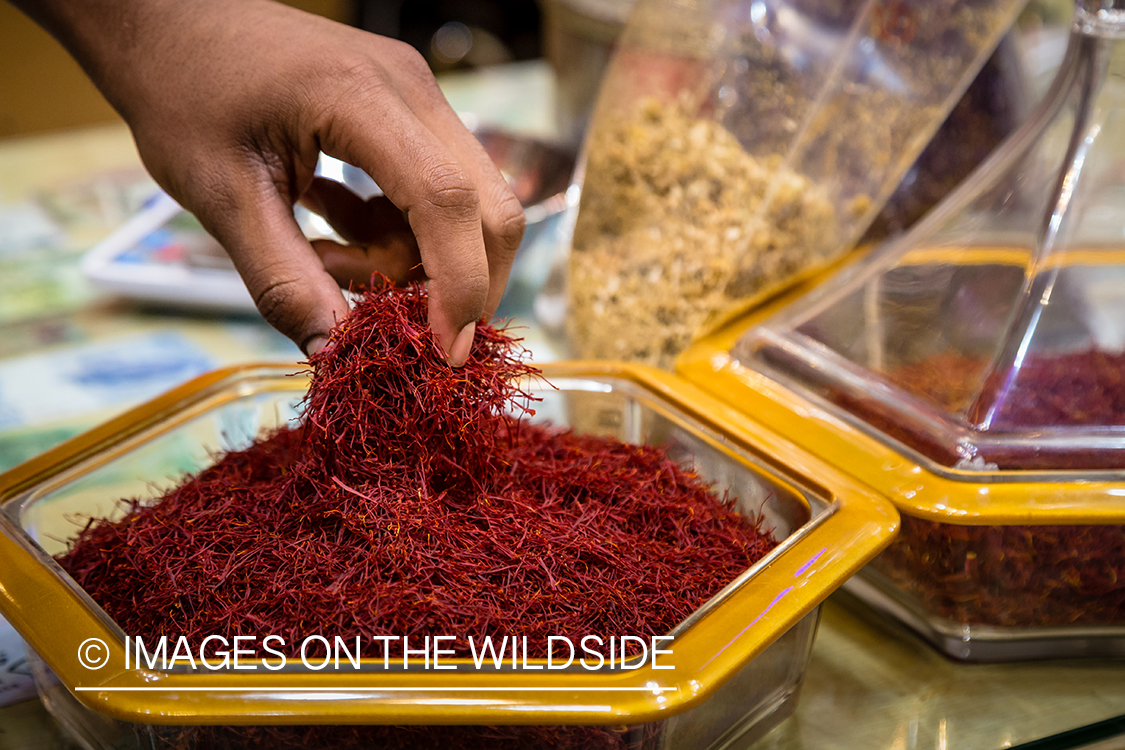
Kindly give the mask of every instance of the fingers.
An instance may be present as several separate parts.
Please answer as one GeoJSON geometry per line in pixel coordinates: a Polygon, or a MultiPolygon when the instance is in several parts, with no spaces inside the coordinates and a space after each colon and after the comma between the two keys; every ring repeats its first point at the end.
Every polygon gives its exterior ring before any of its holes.
{"type": "Polygon", "coordinates": [[[360,289],[369,287],[373,274],[381,273],[399,285],[425,280],[424,270],[415,244],[410,248],[388,247],[375,244],[362,247],[351,245],[341,245],[333,241],[320,239],[311,242],[325,270],[340,287],[360,289]]]}
{"type": "Polygon", "coordinates": [[[336,281],[327,273],[318,256],[295,222],[288,202],[270,186],[261,188],[251,187],[235,191],[225,211],[209,212],[205,206],[196,210],[200,218],[226,248],[264,319],[295,342],[307,354],[312,355],[327,343],[329,330],[348,313],[349,308],[336,281]]]}
{"type": "Polygon", "coordinates": [[[525,214],[518,200],[480,142],[468,131],[441,92],[428,68],[423,63],[422,67],[407,65],[397,67],[391,72],[403,78],[398,88],[405,102],[452,153],[478,191],[483,235],[489,270],[489,290],[484,310],[489,315],[493,314],[501,301],[515,256],[524,232],[525,214]]]}
{"type": "Polygon", "coordinates": [[[344,245],[328,240],[314,240],[312,244],[327,272],[343,287],[367,287],[374,272],[382,273],[399,284],[422,280],[425,276],[415,237],[401,211],[384,196],[377,196],[365,201],[342,184],[323,178],[316,178],[301,199],[301,203],[324,218],[349,245],[344,245]]]}
{"type": "Polygon", "coordinates": [[[460,365],[467,356],[475,322],[480,318],[490,300],[490,266],[483,235],[480,197],[476,186],[458,160],[398,97],[381,88],[340,108],[320,133],[323,151],[362,168],[378,182],[389,199],[405,213],[416,240],[429,285],[429,319],[432,330],[453,365],[460,365]]]}
{"type": "Polygon", "coordinates": [[[324,178],[316,177],[300,200],[303,205],[326,219],[332,226],[348,243],[358,245],[386,244],[392,241],[416,245],[413,234],[402,212],[386,196],[376,196],[364,201],[343,184],[324,178]]]}

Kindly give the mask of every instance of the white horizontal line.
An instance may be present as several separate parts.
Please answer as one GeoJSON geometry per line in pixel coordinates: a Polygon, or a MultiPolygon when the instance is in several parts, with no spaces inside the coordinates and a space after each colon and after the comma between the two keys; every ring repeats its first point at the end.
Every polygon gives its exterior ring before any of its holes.
{"type": "Polygon", "coordinates": [[[393,692],[464,692],[509,691],[530,692],[534,691],[547,692],[551,691],[558,692],[614,692],[629,691],[658,693],[679,690],[675,687],[429,687],[386,687],[372,686],[350,687],[208,687],[173,687],[145,686],[143,687],[74,687],[75,692],[184,692],[189,691],[212,692],[353,692],[370,691],[393,692]]]}

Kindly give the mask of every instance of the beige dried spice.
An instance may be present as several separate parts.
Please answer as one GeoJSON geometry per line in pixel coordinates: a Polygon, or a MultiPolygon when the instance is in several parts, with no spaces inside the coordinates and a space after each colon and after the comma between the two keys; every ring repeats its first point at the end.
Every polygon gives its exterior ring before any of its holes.
{"type": "Polygon", "coordinates": [[[839,222],[826,190],[782,166],[780,157],[755,158],[746,152],[734,136],[713,120],[691,117],[684,106],[650,99],[641,102],[634,116],[598,128],[589,147],[587,171],[570,260],[568,333],[575,356],[636,361],[671,369],[675,358],[702,328],[737,301],[823,261],[839,222]]]}

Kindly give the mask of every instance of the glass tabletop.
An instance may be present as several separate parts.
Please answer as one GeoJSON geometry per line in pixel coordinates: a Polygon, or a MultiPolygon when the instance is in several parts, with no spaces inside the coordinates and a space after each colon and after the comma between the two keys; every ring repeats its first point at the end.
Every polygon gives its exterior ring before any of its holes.
{"type": "Polygon", "coordinates": [[[869,750],[999,750],[1003,748],[1050,750],[1085,747],[1114,736],[1122,743],[1104,746],[1125,748],[1125,662],[1109,660],[1046,661],[1003,664],[964,664],[946,659],[905,628],[877,617],[851,596],[841,590],[824,604],[822,620],[796,713],[756,744],[752,750],[858,749],[869,750]]]}
{"type": "Polygon", "coordinates": [[[1118,750],[1125,746],[1125,715],[1124,715],[1041,739],[1019,745],[1015,750],[1069,750],[1073,749],[1090,750],[1118,750]]]}

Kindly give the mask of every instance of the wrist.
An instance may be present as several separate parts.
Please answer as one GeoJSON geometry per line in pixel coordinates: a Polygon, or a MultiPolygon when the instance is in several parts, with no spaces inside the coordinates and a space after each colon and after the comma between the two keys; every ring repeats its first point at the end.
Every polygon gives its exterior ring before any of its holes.
{"type": "Polygon", "coordinates": [[[216,17],[204,8],[211,0],[10,0],[21,10],[58,40],[76,60],[111,104],[126,120],[131,122],[131,102],[142,102],[148,98],[146,79],[160,80],[158,51],[184,42],[182,31],[198,20],[210,20],[216,17]]]}

